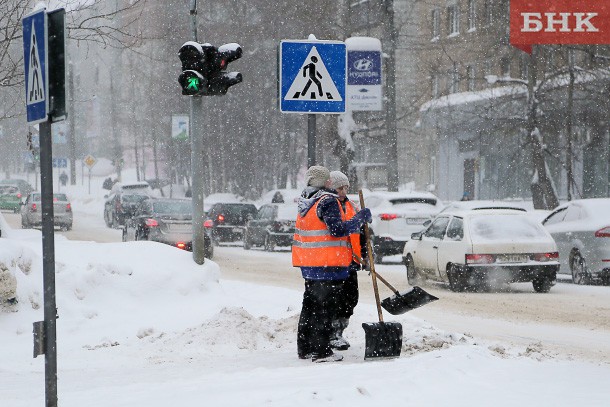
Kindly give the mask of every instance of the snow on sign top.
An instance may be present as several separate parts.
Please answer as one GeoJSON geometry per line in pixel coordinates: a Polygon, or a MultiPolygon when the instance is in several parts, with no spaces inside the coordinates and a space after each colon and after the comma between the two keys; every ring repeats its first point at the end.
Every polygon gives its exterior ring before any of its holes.
{"type": "Polygon", "coordinates": [[[280,47],[280,108],[282,112],[311,113],[343,113],[345,109],[346,65],[346,48],[344,42],[328,41],[293,41],[283,40],[280,47]]]}

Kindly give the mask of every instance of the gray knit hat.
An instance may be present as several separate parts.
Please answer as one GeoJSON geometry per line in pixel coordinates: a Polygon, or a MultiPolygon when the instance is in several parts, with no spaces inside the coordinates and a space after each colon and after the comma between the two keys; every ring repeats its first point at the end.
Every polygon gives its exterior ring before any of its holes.
{"type": "Polygon", "coordinates": [[[330,179],[330,174],[329,170],[325,167],[321,166],[311,166],[306,172],[306,178],[307,186],[318,187],[324,187],[326,182],[330,179]]]}
{"type": "Polygon", "coordinates": [[[343,186],[349,186],[349,180],[348,178],[345,174],[340,171],[331,171],[330,174],[331,185],[329,186],[333,189],[336,189],[343,186]]]}

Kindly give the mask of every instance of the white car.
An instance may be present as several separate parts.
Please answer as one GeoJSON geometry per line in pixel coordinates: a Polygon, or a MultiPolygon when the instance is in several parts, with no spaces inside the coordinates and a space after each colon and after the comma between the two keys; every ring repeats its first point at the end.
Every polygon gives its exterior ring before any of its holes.
{"type": "Polygon", "coordinates": [[[559,267],[557,247],[553,239],[542,225],[525,212],[510,210],[484,210],[459,211],[439,214],[425,230],[414,234],[404,247],[403,259],[407,269],[407,277],[410,285],[416,285],[425,279],[450,283],[450,288],[454,291],[463,291],[469,288],[489,290],[495,286],[516,282],[532,282],[535,292],[548,292],[554,284],[559,267]]]}
{"type": "Polygon", "coordinates": [[[606,198],[573,200],[556,208],[550,215],[543,220],[543,224],[553,237],[558,247],[560,264],[565,271],[570,270],[573,282],[577,284],[586,284],[593,281],[599,280],[606,285],[610,285],[610,199],[606,198]]]}
{"type": "Polygon", "coordinates": [[[371,211],[373,220],[369,227],[371,235],[371,242],[374,248],[375,262],[380,264],[384,256],[401,254],[406,241],[410,239],[412,233],[422,230],[425,222],[432,219],[443,207],[439,199],[433,194],[426,192],[396,192],[377,191],[364,194],[365,204],[371,211]]]}

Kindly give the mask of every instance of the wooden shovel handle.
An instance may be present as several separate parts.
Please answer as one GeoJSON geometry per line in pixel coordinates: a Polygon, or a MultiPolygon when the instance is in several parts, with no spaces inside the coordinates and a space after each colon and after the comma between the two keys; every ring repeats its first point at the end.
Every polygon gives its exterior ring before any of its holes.
{"type": "MultiPolygon", "coordinates": [[[[384,322],[383,318],[378,289],[377,280],[377,275],[375,271],[374,266],[372,246],[370,239],[370,234],[368,224],[365,220],[364,225],[368,257],[372,280],[376,303],[379,319],[380,322],[384,322]]],[[[361,209],[365,209],[365,205],[362,190],[359,190],[359,197],[361,209]]]]}

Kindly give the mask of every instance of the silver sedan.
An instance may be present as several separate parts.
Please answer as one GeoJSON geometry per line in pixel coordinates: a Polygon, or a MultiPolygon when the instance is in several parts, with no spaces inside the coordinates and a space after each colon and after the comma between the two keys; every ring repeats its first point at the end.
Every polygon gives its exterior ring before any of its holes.
{"type": "Polygon", "coordinates": [[[575,284],[586,284],[599,281],[606,285],[610,285],[610,199],[604,198],[596,198],[571,201],[558,207],[547,217],[542,222],[554,239],[558,247],[561,270],[571,270],[572,279],[575,284]]]}

